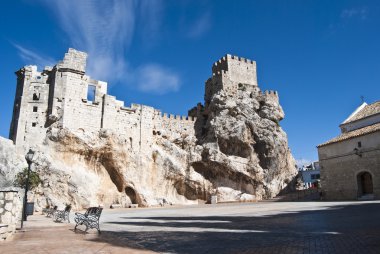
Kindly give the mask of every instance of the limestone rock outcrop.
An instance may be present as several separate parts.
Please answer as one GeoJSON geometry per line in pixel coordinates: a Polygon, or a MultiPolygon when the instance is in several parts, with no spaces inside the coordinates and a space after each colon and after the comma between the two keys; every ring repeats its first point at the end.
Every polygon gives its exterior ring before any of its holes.
{"type": "Polygon", "coordinates": [[[17,153],[15,146],[11,140],[0,137],[0,187],[9,187],[13,185],[14,180],[17,173],[23,170],[23,168],[27,167],[27,164],[25,160],[24,155],[17,153]]]}
{"type": "Polygon", "coordinates": [[[294,160],[288,147],[287,136],[278,124],[284,117],[283,110],[276,99],[262,95],[252,96],[251,92],[243,90],[238,90],[237,97],[232,97],[222,91],[216,94],[211,100],[208,111],[213,113],[198,116],[198,129],[202,129],[203,134],[199,138],[199,142],[202,147],[202,160],[193,162],[194,169],[212,182],[214,188],[221,188],[228,187],[239,191],[243,194],[253,195],[257,199],[270,198],[278,194],[292,179],[296,173],[294,160]]]}

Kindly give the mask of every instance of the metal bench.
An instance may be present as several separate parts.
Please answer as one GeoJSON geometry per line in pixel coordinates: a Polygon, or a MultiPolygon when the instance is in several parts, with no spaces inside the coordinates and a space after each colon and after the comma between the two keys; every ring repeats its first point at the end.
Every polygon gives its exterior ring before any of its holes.
{"type": "Polygon", "coordinates": [[[56,206],[52,207],[54,208],[47,208],[42,211],[46,214],[46,217],[52,217],[54,214],[56,210],[57,212],[58,207],[56,206]]]}
{"type": "Polygon", "coordinates": [[[89,207],[84,214],[79,213],[75,213],[75,219],[76,225],[74,229],[75,231],[78,225],[85,225],[86,227],[85,232],[92,228],[96,228],[100,234],[99,221],[99,219],[102,212],[103,208],[97,207],[89,207]]]}
{"type": "Polygon", "coordinates": [[[57,222],[61,222],[67,220],[69,224],[70,223],[70,219],[69,216],[71,209],[71,205],[66,205],[65,209],[63,210],[56,210],[54,213],[54,221],[57,222]]]}

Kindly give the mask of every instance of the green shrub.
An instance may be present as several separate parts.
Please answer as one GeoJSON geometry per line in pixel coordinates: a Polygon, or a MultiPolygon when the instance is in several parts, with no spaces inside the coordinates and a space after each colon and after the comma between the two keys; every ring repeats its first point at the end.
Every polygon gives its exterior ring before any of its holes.
{"type": "MultiPolygon", "coordinates": [[[[18,187],[25,188],[27,178],[28,168],[24,168],[23,171],[19,172],[16,176],[14,183],[14,185],[18,187]]],[[[29,190],[31,190],[37,187],[42,182],[38,174],[39,173],[33,172],[35,171],[30,171],[29,180],[29,190]]]]}

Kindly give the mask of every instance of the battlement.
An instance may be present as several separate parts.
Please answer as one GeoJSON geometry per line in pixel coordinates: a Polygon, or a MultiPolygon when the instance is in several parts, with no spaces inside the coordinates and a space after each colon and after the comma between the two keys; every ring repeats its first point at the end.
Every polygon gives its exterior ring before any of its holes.
{"type": "Polygon", "coordinates": [[[223,70],[226,71],[228,71],[228,63],[233,61],[241,63],[248,64],[252,65],[252,67],[256,68],[256,62],[252,60],[237,56],[228,54],[227,54],[213,64],[212,68],[212,72],[215,73],[216,73],[223,70]]]}
{"type": "Polygon", "coordinates": [[[278,96],[278,92],[274,90],[265,90],[264,93],[265,95],[269,95],[278,96]]]}
{"type": "Polygon", "coordinates": [[[189,116],[185,116],[170,114],[164,113],[160,115],[163,120],[169,120],[186,121],[192,121],[192,122],[196,121],[197,118],[195,117],[189,116]]]}
{"type": "Polygon", "coordinates": [[[260,91],[259,90],[259,95],[263,97],[268,99],[277,100],[277,101],[279,100],[279,96],[277,91],[273,90],[265,90],[264,92],[260,91]]]}
{"type": "Polygon", "coordinates": [[[256,66],[256,62],[249,59],[228,54],[223,57],[214,63],[212,67],[212,72],[213,76],[217,76],[224,73],[228,75],[229,79],[235,82],[249,84],[257,86],[256,66]]]}

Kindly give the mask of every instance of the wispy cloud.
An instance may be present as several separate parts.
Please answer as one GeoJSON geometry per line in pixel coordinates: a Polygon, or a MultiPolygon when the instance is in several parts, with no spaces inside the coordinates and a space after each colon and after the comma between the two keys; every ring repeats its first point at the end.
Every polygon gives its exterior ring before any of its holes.
{"type": "Polygon", "coordinates": [[[366,7],[360,7],[358,8],[354,8],[346,9],[342,10],[340,17],[343,19],[345,19],[358,18],[363,20],[367,19],[368,13],[368,8],[366,7]]]}
{"type": "Polygon", "coordinates": [[[145,42],[148,44],[155,42],[160,35],[161,30],[164,11],[164,4],[162,0],[142,0],[144,1],[139,1],[140,5],[139,10],[139,15],[137,21],[141,28],[140,30],[142,34],[143,40],[145,42]]]}
{"type": "MultiPolygon", "coordinates": [[[[179,87],[179,75],[173,71],[168,71],[167,67],[158,64],[142,66],[136,68],[132,68],[127,60],[127,53],[131,46],[135,31],[137,20],[144,33],[152,37],[159,33],[163,4],[162,0],[85,0],[58,0],[54,1],[46,0],[39,0],[40,3],[48,8],[53,12],[59,23],[62,29],[66,34],[71,44],[70,46],[88,53],[87,73],[94,78],[114,83],[124,83],[131,84],[131,80],[138,81],[135,77],[145,75],[140,78],[150,81],[148,83],[138,82],[139,89],[146,92],[163,93],[172,91],[176,91],[179,87]],[[150,74],[148,71],[154,71],[150,74]],[[146,89],[150,86],[152,89],[146,89]]],[[[20,52],[28,52],[20,46],[18,48],[20,52]]],[[[25,53],[23,55],[29,55],[25,53]]]]}
{"type": "Polygon", "coordinates": [[[41,0],[42,3],[52,10],[57,18],[60,25],[67,35],[74,48],[86,51],[89,56],[87,68],[88,73],[96,78],[111,81],[116,81],[122,78],[122,74],[128,65],[125,59],[126,51],[130,46],[133,36],[135,20],[136,5],[134,1],[119,1],[115,0],[107,1],[99,1],[83,0],[79,1],[71,0],[59,0],[55,1],[45,0],[41,0]]]}
{"type": "Polygon", "coordinates": [[[368,19],[369,12],[369,8],[365,6],[361,6],[363,7],[349,8],[343,9],[337,17],[337,20],[329,25],[329,27],[330,33],[334,34],[338,31],[344,29],[353,22],[363,22],[368,19]]]}
{"type": "Polygon", "coordinates": [[[55,60],[49,57],[42,55],[38,54],[31,50],[21,46],[15,43],[12,43],[14,47],[18,50],[18,53],[21,58],[25,63],[29,64],[36,65],[41,69],[45,67],[46,66],[53,66],[56,62],[55,60]]]}
{"type": "Polygon", "coordinates": [[[196,20],[193,23],[190,27],[189,32],[188,30],[187,36],[191,38],[198,38],[205,34],[211,27],[211,16],[209,12],[205,12],[196,20]]]}
{"type": "Polygon", "coordinates": [[[150,64],[140,67],[136,73],[137,74],[136,79],[139,89],[144,92],[151,92],[157,94],[164,94],[170,91],[177,91],[180,85],[178,76],[172,71],[168,69],[158,65],[153,64],[150,64]]]}

